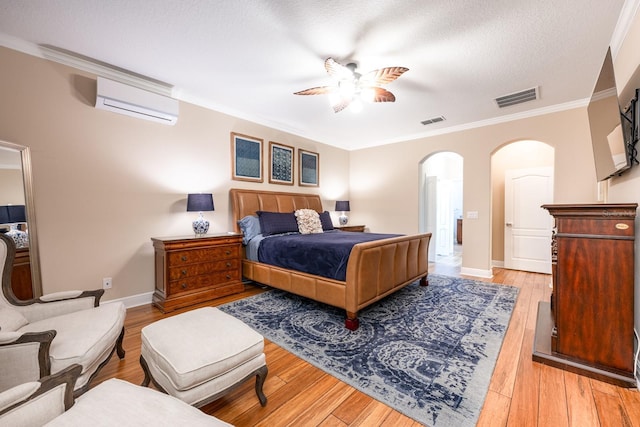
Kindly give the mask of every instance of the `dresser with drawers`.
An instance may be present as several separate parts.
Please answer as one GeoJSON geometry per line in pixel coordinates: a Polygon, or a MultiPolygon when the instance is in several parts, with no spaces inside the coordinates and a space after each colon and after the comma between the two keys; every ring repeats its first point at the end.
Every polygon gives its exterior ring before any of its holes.
{"type": "Polygon", "coordinates": [[[552,236],[552,295],[549,302],[543,301],[539,303],[533,354],[534,361],[624,387],[637,387],[634,375],[634,292],[636,203],[621,204],[578,204],[542,205],[553,216],[555,223],[552,236]]]}
{"type": "Polygon", "coordinates": [[[152,238],[155,254],[155,290],[153,296],[153,304],[163,312],[167,312],[243,291],[244,287],[241,275],[242,235],[238,233],[225,233],[221,234],[207,234],[201,237],[191,236],[152,238]]]}

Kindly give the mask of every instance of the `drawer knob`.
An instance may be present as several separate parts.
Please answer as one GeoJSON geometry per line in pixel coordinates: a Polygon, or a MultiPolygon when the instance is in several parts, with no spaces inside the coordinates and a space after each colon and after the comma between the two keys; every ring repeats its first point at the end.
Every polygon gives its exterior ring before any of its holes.
{"type": "Polygon", "coordinates": [[[182,289],[186,289],[187,288],[187,284],[186,283],[182,283],[181,285],[182,289]]]}
{"type": "Polygon", "coordinates": [[[227,279],[231,279],[231,276],[227,274],[226,277],[227,279]]]}
{"type": "Polygon", "coordinates": [[[231,253],[230,249],[229,251],[228,249],[226,252],[226,255],[230,255],[231,253]]]}
{"type": "Polygon", "coordinates": [[[187,270],[181,270],[181,274],[184,275],[188,274],[187,273],[187,270]]]}
{"type": "Polygon", "coordinates": [[[227,262],[226,265],[227,267],[231,267],[231,263],[229,262],[227,262]]]}
{"type": "Polygon", "coordinates": [[[182,261],[187,261],[187,256],[185,255],[184,254],[181,258],[182,261]]]}

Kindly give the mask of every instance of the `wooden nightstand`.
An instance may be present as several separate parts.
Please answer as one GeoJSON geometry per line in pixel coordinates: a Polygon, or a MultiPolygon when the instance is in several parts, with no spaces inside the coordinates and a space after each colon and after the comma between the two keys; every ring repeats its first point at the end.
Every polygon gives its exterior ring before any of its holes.
{"type": "Polygon", "coordinates": [[[242,233],[225,233],[221,234],[207,234],[202,237],[188,236],[151,238],[155,251],[155,289],[152,303],[165,313],[176,309],[214,299],[223,296],[244,291],[244,286],[241,280],[241,252],[242,233]]]}
{"type": "Polygon", "coordinates": [[[364,232],[365,230],[365,225],[347,225],[343,226],[339,226],[334,228],[343,231],[360,232],[364,232]]]}

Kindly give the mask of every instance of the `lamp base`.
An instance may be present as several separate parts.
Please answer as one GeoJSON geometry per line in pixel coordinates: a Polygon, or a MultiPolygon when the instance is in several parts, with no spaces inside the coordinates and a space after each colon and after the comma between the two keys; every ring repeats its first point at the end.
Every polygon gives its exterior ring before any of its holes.
{"type": "Polygon", "coordinates": [[[339,224],[342,226],[346,225],[348,222],[348,217],[344,214],[343,214],[339,216],[339,224]]]}
{"type": "Polygon", "coordinates": [[[209,221],[205,220],[202,215],[201,213],[200,215],[197,219],[192,222],[193,229],[195,234],[198,235],[203,235],[207,233],[210,225],[209,221]]]}

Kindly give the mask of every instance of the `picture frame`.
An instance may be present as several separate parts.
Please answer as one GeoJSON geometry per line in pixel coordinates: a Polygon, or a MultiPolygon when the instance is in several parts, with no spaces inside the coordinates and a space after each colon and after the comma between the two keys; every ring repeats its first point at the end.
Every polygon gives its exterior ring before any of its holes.
{"type": "Polygon", "coordinates": [[[294,185],[294,147],[272,141],[269,141],[269,183],[285,185],[294,185]]]}
{"type": "Polygon", "coordinates": [[[299,186],[319,187],[319,153],[298,149],[299,155],[298,169],[299,171],[299,186]]]}
{"type": "Polygon", "coordinates": [[[238,133],[231,132],[232,179],[242,181],[263,182],[263,140],[259,138],[254,137],[238,133]]]}

